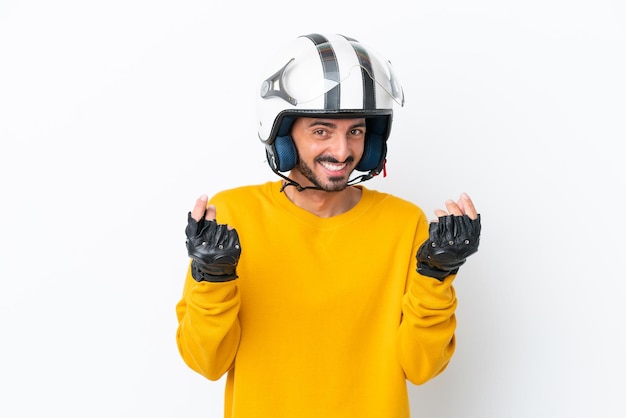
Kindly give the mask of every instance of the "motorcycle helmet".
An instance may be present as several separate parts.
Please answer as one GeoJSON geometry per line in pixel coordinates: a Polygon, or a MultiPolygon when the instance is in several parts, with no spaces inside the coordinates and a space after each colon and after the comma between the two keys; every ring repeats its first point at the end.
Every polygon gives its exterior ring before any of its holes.
{"type": "Polygon", "coordinates": [[[363,155],[355,170],[368,173],[358,181],[366,180],[380,173],[385,163],[387,149],[386,142],[391,129],[394,103],[402,107],[404,103],[403,91],[394,74],[390,62],[381,57],[369,48],[356,40],[339,34],[311,34],[298,37],[274,56],[268,63],[261,84],[257,100],[258,136],[265,145],[268,164],[275,173],[279,174],[293,169],[297,162],[298,154],[290,134],[291,126],[297,117],[352,118],[366,118],[366,134],[363,155]]]}

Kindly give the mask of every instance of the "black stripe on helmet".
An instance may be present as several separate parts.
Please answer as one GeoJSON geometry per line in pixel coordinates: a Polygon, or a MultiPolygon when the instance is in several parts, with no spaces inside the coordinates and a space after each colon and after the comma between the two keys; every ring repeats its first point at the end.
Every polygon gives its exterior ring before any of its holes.
{"type": "Polygon", "coordinates": [[[341,94],[340,87],[340,80],[339,67],[335,53],[327,38],[319,34],[310,34],[305,36],[315,44],[318,50],[324,73],[324,78],[336,82],[336,86],[325,92],[324,103],[324,110],[340,110],[340,98],[341,94]]]}
{"type": "Polygon", "coordinates": [[[351,44],[358,58],[360,64],[362,80],[363,80],[363,109],[368,110],[372,110],[376,109],[376,99],[374,81],[374,72],[373,70],[370,56],[366,49],[362,47],[363,46],[354,40],[351,44]]]}

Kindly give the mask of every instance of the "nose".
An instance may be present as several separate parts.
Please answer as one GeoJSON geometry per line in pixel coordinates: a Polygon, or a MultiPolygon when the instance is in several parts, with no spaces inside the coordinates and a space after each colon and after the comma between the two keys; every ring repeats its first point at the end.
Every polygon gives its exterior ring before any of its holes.
{"type": "Polygon", "coordinates": [[[330,148],[331,154],[340,162],[344,162],[350,156],[352,152],[350,148],[350,144],[347,134],[341,133],[334,136],[330,148]]]}

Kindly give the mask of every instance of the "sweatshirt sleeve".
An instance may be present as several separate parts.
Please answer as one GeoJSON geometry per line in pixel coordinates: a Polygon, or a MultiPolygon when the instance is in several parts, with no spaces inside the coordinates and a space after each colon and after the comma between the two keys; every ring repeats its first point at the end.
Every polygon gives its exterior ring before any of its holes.
{"type": "Polygon", "coordinates": [[[187,365],[192,369],[211,380],[218,380],[231,368],[238,348],[241,330],[238,316],[240,305],[240,296],[238,288],[237,279],[221,283],[197,282],[192,278],[189,266],[187,273],[183,295],[176,307],[178,326],[176,337],[178,348],[181,356],[187,365]]]}
{"type": "Polygon", "coordinates": [[[452,284],[457,275],[450,275],[442,281],[416,273],[415,255],[419,247],[428,237],[428,223],[423,216],[418,222],[416,238],[414,243],[412,263],[408,273],[407,286],[402,302],[402,318],[398,333],[397,347],[399,359],[408,380],[415,384],[422,384],[435,377],[446,368],[455,350],[455,340],[456,320],[455,313],[457,302],[454,288],[452,284]]]}

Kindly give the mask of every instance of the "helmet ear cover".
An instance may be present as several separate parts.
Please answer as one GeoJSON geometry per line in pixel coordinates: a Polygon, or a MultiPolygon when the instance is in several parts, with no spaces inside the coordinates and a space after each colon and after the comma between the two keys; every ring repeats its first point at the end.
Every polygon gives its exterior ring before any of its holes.
{"type": "Polygon", "coordinates": [[[296,148],[290,133],[295,117],[291,116],[285,116],[280,119],[274,142],[265,144],[267,157],[272,168],[280,172],[288,172],[296,166],[298,155],[296,148]]]}
{"type": "MultiPolygon", "coordinates": [[[[366,172],[374,170],[376,174],[382,170],[385,160],[387,150],[386,139],[389,133],[389,116],[375,116],[366,118],[366,134],[364,142],[364,148],[362,157],[356,167],[356,170],[366,172]]],[[[290,133],[291,128],[296,117],[294,116],[284,116],[281,121],[274,141],[270,144],[266,144],[266,153],[270,162],[273,167],[280,172],[288,172],[296,166],[298,158],[298,153],[290,133]]]]}
{"type": "Polygon", "coordinates": [[[359,162],[356,167],[356,170],[364,172],[375,170],[376,174],[381,171],[385,161],[387,149],[386,142],[389,132],[389,117],[385,116],[379,116],[375,117],[370,117],[366,118],[366,133],[363,154],[359,162]]]}

